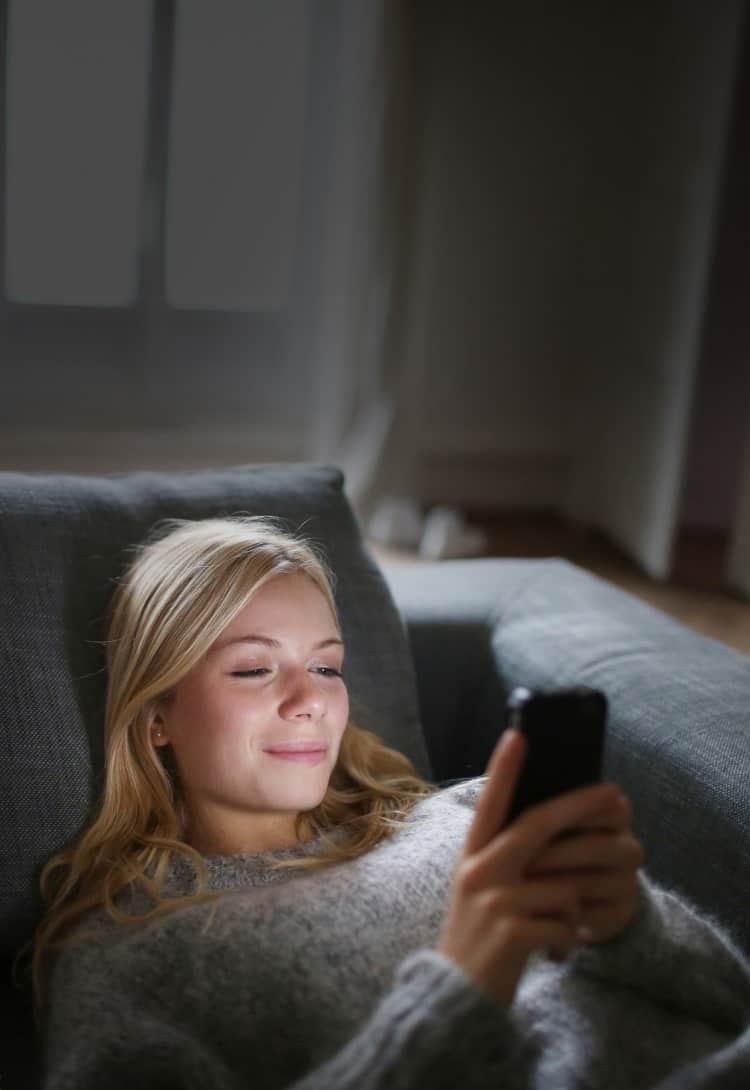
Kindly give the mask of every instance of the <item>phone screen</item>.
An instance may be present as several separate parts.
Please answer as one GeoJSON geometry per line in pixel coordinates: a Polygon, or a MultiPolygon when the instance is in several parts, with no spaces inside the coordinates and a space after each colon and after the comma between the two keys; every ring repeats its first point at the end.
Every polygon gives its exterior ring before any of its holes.
{"type": "Polygon", "coordinates": [[[581,686],[550,692],[538,692],[519,687],[513,690],[507,701],[507,727],[516,727],[524,733],[527,745],[526,755],[506,820],[506,825],[527,808],[553,796],[601,781],[607,709],[607,699],[601,690],[581,686]]]}

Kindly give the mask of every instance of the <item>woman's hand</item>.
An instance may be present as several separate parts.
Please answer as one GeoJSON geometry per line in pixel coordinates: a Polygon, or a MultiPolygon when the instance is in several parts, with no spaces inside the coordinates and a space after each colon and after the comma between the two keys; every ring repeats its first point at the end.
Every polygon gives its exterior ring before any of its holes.
{"type": "Polygon", "coordinates": [[[633,835],[629,827],[631,808],[627,799],[623,797],[582,822],[574,835],[567,834],[546,846],[524,871],[524,876],[529,879],[556,878],[572,882],[577,890],[581,926],[589,932],[584,941],[602,944],[619,935],[633,920],[639,905],[638,871],[646,860],[641,844],[633,835]]]}
{"type": "MultiPolygon", "coordinates": [[[[624,818],[614,808],[620,793],[614,784],[597,784],[566,793],[525,810],[515,821],[502,829],[525,755],[526,740],[517,729],[504,732],[488,764],[488,779],[482,792],[456,869],[447,913],[436,948],[453,960],[501,1006],[510,1006],[528,958],[534,950],[544,949],[561,960],[575,947],[583,917],[580,902],[601,900],[592,875],[582,873],[584,851],[580,843],[596,837],[598,855],[612,861],[621,848],[614,849],[610,840],[604,850],[597,830],[604,828],[617,836],[624,818]],[[564,876],[534,873],[534,869],[550,865],[562,863],[564,876]],[[561,835],[586,829],[584,836],[561,841],[561,835]]],[[[621,926],[629,894],[608,884],[606,900],[612,911],[609,919],[594,918],[600,906],[588,903],[588,918],[604,929],[621,926]]]]}

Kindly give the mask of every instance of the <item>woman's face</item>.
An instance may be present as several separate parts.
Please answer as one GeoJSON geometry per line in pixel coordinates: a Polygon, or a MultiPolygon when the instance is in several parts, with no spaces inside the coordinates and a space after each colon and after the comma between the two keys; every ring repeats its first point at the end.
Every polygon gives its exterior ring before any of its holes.
{"type": "Polygon", "coordinates": [[[205,855],[261,851],[295,844],[294,819],[299,812],[314,809],[325,795],[349,715],[348,691],[340,674],[343,657],[341,637],[325,597],[306,575],[280,575],[263,586],[220,635],[200,662],[174,687],[171,698],[160,706],[151,726],[153,744],[171,744],[190,819],[187,841],[205,855]],[[312,741],[325,749],[315,763],[282,759],[268,752],[269,747],[312,741]]]}

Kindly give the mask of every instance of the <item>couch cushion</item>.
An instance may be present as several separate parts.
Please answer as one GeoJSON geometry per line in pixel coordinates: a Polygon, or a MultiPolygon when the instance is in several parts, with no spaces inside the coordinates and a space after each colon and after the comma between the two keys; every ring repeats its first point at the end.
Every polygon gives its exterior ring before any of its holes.
{"type": "Polygon", "coordinates": [[[0,474],[0,602],[0,711],[3,736],[0,763],[3,820],[0,826],[0,954],[5,958],[30,937],[41,908],[37,877],[42,864],[86,825],[101,786],[105,669],[102,643],[105,610],[117,577],[128,563],[125,547],[142,540],[155,521],[168,516],[195,519],[237,513],[281,516],[288,526],[321,546],[337,578],[335,589],[347,651],[344,672],[350,694],[352,717],[408,756],[423,776],[432,776],[419,722],[415,678],[405,630],[379,569],[367,551],[343,489],[344,476],[337,466],[289,464],[247,466],[179,473],[140,472],[102,476],[0,474]]]}

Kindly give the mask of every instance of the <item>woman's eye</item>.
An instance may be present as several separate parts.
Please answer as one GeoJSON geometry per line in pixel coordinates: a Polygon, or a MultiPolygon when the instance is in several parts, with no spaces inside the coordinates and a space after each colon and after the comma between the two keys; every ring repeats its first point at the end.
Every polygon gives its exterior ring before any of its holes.
{"type": "MultiPolygon", "coordinates": [[[[232,676],[255,676],[267,672],[267,668],[255,668],[251,669],[232,672],[232,676]]],[[[320,667],[315,668],[326,677],[343,677],[342,673],[334,668],[328,667],[320,667]]]]}

